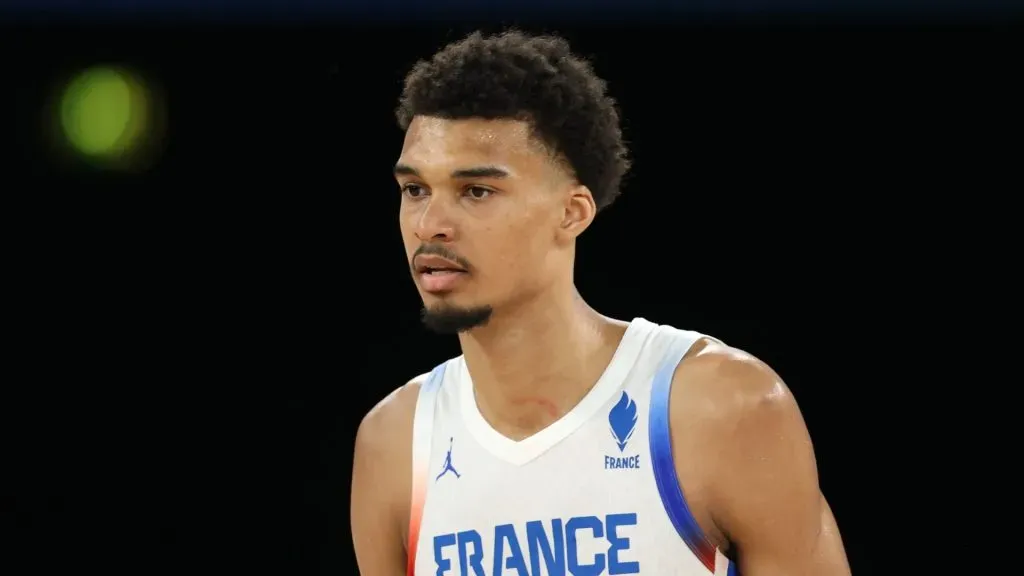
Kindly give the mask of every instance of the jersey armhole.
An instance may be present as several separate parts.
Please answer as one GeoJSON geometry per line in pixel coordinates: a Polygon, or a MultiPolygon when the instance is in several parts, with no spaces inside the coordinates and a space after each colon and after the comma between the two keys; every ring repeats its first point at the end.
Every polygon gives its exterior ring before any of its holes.
{"type": "Polygon", "coordinates": [[[709,571],[717,576],[739,576],[735,564],[726,557],[709,541],[692,514],[685,499],[674,463],[670,425],[670,400],[673,376],[679,363],[692,345],[692,341],[684,345],[675,346],[668,354],[654,377],[649,408],[649,439],[652,467],[661,502],[676,531],[692,552],[709,571]]]}
{"type": "Polygon", "coordinates": [[[427,492],[427,479],[432,442],[436,397],[444,376],[447,362],[436,367],[430,374],[419,390],[414,414],[412,448],[412,488],[410,497],[410,513],[408,530],[407,557],[407,576],[414,576],[419,535],[427,492]]]}

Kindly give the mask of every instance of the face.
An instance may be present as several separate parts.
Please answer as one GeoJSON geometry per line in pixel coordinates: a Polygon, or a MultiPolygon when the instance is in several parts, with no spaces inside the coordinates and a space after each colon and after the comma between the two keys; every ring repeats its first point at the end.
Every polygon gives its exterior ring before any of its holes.
{"type": "Polygon", "coordinates": [[[579,185],[552,153],[532,136],[529,124],[520,121],[471,119],[453,120],[417,116],[408,129],[395,175],[402,192],[400,223],[405,248],[418,290],[424,302],[424,319],[429,326],[443,332],[463,331],[485,323],[495,309],[538,294],[568,274],[571,279],[573,239],[590,223],[596,210],[590,191],[579,185]]]}

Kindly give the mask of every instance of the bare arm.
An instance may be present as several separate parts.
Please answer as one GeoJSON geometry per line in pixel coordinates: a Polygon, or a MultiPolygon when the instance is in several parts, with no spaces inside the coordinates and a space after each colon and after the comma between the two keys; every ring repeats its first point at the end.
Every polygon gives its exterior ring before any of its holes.
{"type": "Polygon", "coordinates": [[[412,423],[421,376],[391,394],[371,410],[360,424],[355,444],[351,499],[351,529],[360,575],[365,576],[405,576],[407,568],[406,539],[411,488],[411,459],[412,423]]]}
{"type": "Polygon", "coordinates": [[[723,346],[712,346],[697,360],[699,376],[707,382],[708,398],[718,407],[713,422],[716,456],[708,496],[708,506],[715,526],[731,544],[742,576],[849,576],[850,572],[841,537],[829,506],[820,490],[814,451],[804,420],[790,391],[773,371],[755,358],[723,346]]]}

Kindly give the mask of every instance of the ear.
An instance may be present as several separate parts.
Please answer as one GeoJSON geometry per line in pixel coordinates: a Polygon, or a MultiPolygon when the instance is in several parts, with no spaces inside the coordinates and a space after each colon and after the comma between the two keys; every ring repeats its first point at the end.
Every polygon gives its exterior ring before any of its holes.
{"type": "Polygon", "coordinates": [[[568,190],[564,207],[564,212],[559,231],[568,240],[573,240],[589,227],[597,212],[597,207],[592,194],[586,186],[577,184],[568,190]]]}

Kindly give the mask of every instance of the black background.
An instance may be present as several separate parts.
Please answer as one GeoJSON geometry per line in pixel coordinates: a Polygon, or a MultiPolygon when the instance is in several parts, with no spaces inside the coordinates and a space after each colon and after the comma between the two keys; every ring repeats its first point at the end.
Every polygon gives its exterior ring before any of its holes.
{"type": "MultiPolygon", "coordinates": [[[[352,440],[361,416],[388,391],[458,352],[456,340],[423,331],[397,228],[398,191],[389,174],[402,142],[391,113],[408,66],[477,26],[469,23],[394,26],[343,24],[217,26],[134,22],[117,25],[26,24],[5,30],[9,78],[17,78],[14,153],[7,156],[11,190],[31,191],[31,201],[8,216],[22,233],[13,245],[15,308],[27,318],[14,351],[28,368],[9,403],[14,477],[15,552],[39,575],[70,566],[160,574],[192,572],[355,573],[347,516],[352,440]],[[53,88],[74,71],[99,62],[129,65],[154,83],[167,107],[167,139],[155,165],[143,173],[109,173],[56,158],[44,131],[53,88]]],[[[866,24],[765,17],[761,20],[573,25],[523,23],[527,29],[561,32],[593,63],[619,101],[635,164],[622,196],[581,240],[577,275],[580,291],[600,312],[622,318],[638,317],[710,333],[769,362],[794,390],[816,445],[822,485],[838,520],[855,574],[885,573],[877,533],[891,523],[892,462],[910,439],[891,425],[892,400],[912,384],[885,366],[893,357],[869,352],[907,335],[913,297],[897,278],[928,259],[915,251],[914,217],[963,170],[956,159],[985,125],[998,129],[1013,78],[1006,67],[1021,41],[1007,25],[866,24]]]]}

